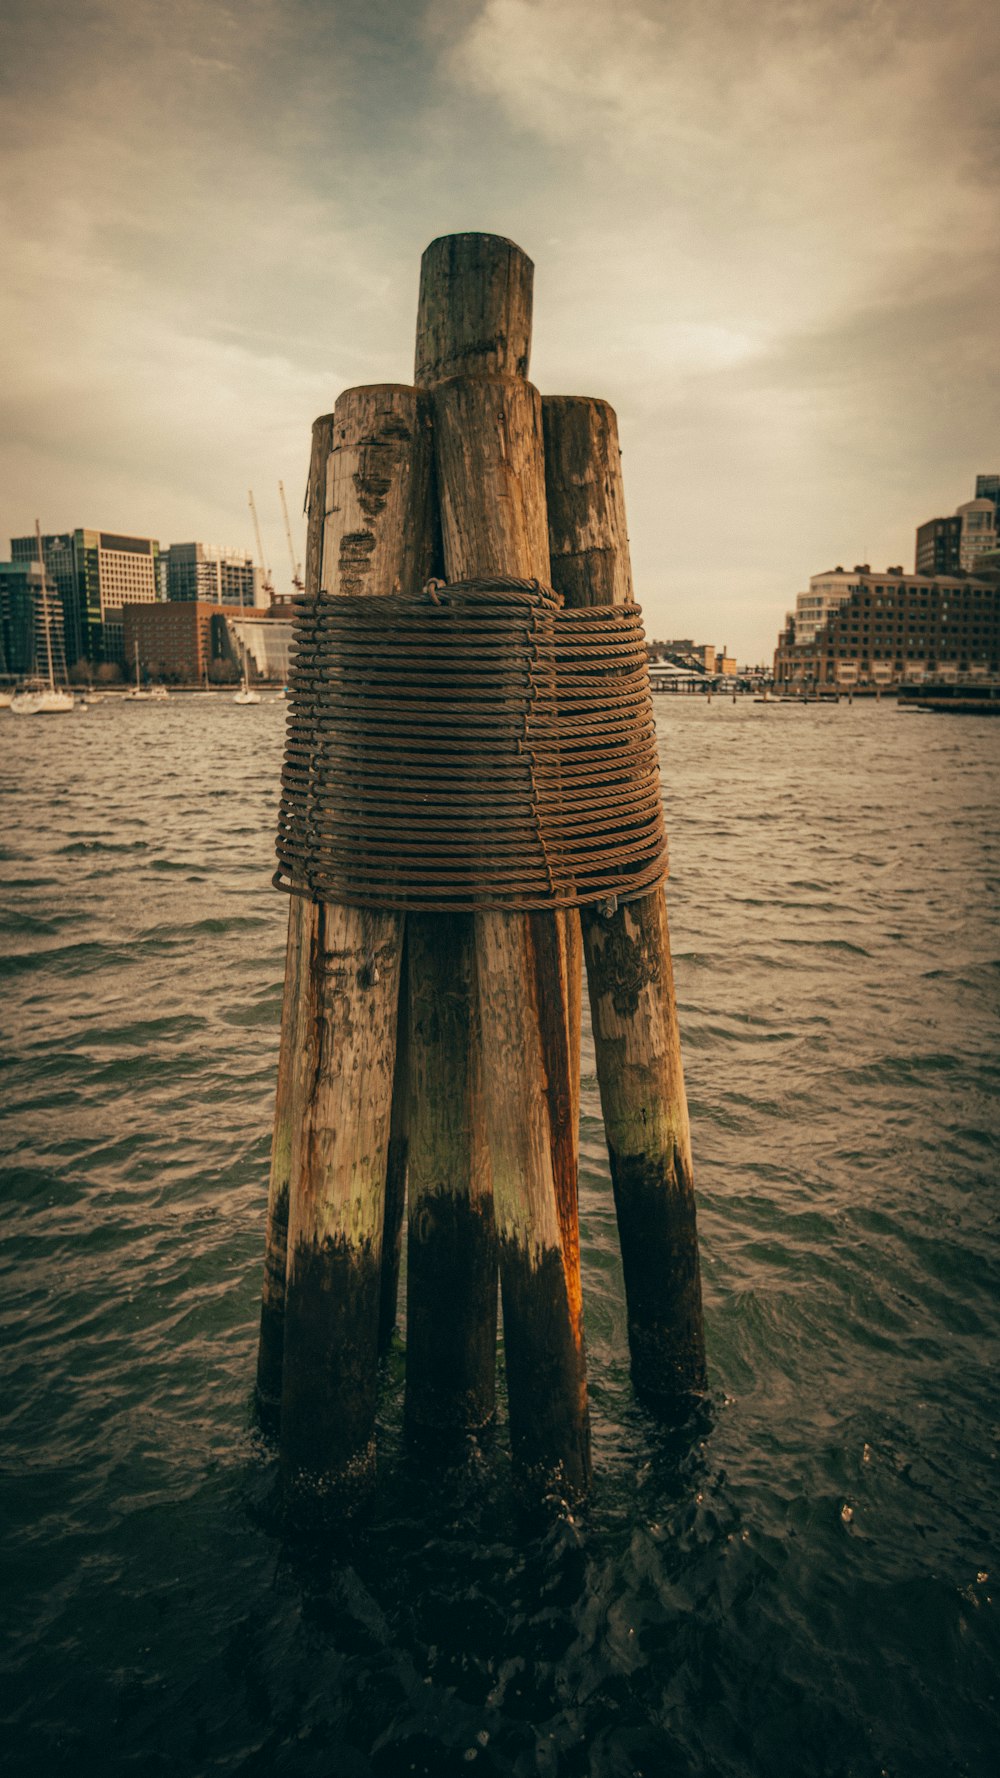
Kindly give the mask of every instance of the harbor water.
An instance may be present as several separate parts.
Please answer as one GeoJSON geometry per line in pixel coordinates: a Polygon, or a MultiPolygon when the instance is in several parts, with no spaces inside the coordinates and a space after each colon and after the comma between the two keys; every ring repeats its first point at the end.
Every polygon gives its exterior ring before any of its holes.
{"type": "Polygon", "coordinates": [[[275,1512],[275,1461],[250,1419],[287,903],[269,886],[285,706],[177,696],[162,705],[109,702],[73,716],[0,721],[3,1080],[3,1746],[8,1774],[376,1778],[986,1778],[1000,1748],[997,1063],[1000,722],[906,713],[887,702],[798,707],[676,697],[657,701],[671,847],[670,908],[696,1166],[711,1389],[685,1426],[664,1428],[630,1394],[621,1273],[593,1062],[585,1033],[581,1181],[582,1252],[597,1481],[586,1510],[536,1525],[516,1516],[503,1439],[443,1476],[401,1443],[402,1343],[385,1367],[377,1497],[362,1525],[317,1547],[285,1542],[275,1512]]]}

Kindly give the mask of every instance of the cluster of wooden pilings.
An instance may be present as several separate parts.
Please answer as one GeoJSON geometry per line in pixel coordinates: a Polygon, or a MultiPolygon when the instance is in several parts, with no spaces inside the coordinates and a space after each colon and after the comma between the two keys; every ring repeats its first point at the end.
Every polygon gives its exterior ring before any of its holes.
{"type": "MultiPolygon", "coordinates": [[[[285,1500],[292,1510],[350,1509],[374,1482],[377,1367],[395,1329],[403,1216],[407,1225],[405,1426],[410,1437],[435,1450],[484,1430],[495,1418],[497,1283],[500,1287],[511,1443],[516,1472],[527,1491],[580,1498],[590,1482],[590,1456],[577,1205],[581,995],[584,956],[625,1281],[633,1381],[646,1402],[670,1409],[705,1386],[704,1350],[691,1155],[663,889],[628,902],[560,912],[380,913],[291,896],[257,1381],[260,1422],[279,1439],[285,1500]]],[[[615,413],[602,400],[541,396],[528,381],[533,264],[515,244],[493,235],[462,234],[434,240],[422,258],[414,384],[349,388],[314,426],[309,478],[306,595],[418,593],[428,578],[524,577],[552,585],[572,607],[629,602],[633,597],[615,413]]]]}

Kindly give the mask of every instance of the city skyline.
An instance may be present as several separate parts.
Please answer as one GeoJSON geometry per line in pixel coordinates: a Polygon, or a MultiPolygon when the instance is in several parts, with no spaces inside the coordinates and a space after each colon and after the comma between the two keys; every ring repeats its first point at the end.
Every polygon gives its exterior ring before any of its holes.
{"type": "Polygon", "coordinates": [[[604,395],[619,412],[636,589],[650,635],[705,635],[745,660],[768,659],[785,612],[812,576],[838,563],[911,561],[915,525],[968,499],[977,473],[997,469],[1000,428],[992,365],[997,239],[995,100],[997,33],[982,0],[961,0],[942,18],[931,5],[765,4],[751,16],[730,5],[624,3],[614,15],[591,0],[437,0],[420,5],[251,1],[238,11],[213,0],[10,4],[3,83],[9,275],[5,299],[0,537],[88,522],[167,540],[194,537],[254,549],[245,489],[255,487],[270,566],[280,587],[290,573],[276,486],[285,481],[298,555],[310,425],[346,385],[412,376],[412,316],[421,250],[433,236],[471,227],[513,236],[536,261],[533,378],[544,391],[604,395]]]}

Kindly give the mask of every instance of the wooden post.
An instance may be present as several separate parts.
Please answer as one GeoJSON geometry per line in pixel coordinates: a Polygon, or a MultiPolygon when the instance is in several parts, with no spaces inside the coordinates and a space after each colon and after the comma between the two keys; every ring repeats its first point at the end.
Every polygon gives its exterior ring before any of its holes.
{"type": "MultiPolygon", "coordinates": [[[[267,1434],[277,1434],[280,1420],[284,1335],[289,1185],[299,1166],[306,1083],[311,1075],[308,1048],[315,1022],[311,1006],[310,957],[316,929],[315,907],[311,900],[295,894],[289,898],[288,929],[265,1244],[265,1257],[256,1386],[256,1406],[259,1423],[267,1434]]],[[[314,423],[307,495],[307,541],[305,587],[307,596],[314,596],[319,585],[325,515],[327,466],[333,439],[333,414],[322,416],[314,423]]]]}
{"type": "MultiPolygon", "coordinates": [[[[290,1197],[281,1428],[282,1471],[287,1505],[304,1515],[348,1508],[368,1491],[374,1478],[374,1434],[381,1254],[403,923],[402,915],[323,904],[319,910],[311,976],[315,1026],[314,1070],[303,1122],[301,1166],[290,1197]]],[[[416,591],[431,566],[431,454],[427,398],[408,386],[381,385],[345,391],[336,404],[328,470],[321,586],[326,593],[416,591]]]]}
{"type": "MultiPolygon", "coordinates": [[[[623,1259],[633,1379],[644,1398],[667,1406],[706,1388],[706,1373],[691,1149],[664,892],[660,890],[603,913],[592,907],[582,910],[583,937],[599,1081],[623,1259]]],[[[570,607],[629,602],[633,596],[616,417],[608,403],[582,398],[552,397],[543,402],[547,494],[552,581],[570,607]]]]}
{"type": "Polygon", "coordinates": [[[482,1431],[494,1419],[497,1304],[497,1255],[489,1157],[484,1126],[472,915],[408,915],[410,978],[410,1150],[405,1425],[411,1440],[448,1451],[462,1436],[482,1431]]]}
{"type": "Polygon", "coordinates": [[[402,1231],[405,1208],[409,1145],[408,1104],[409,1078],[407,934],[405,924],[397,1021],[397,1042],[390,1116],[390,1129],[386,1177],[381,1269],[378,1347],[380,1358],[389,1352],[397,1320],[402,1231]]]}
{"type": "MultiPolygon", "coordinates": [[[[566,1075],[573,1025],[566,999],[570,968],[552,963],[566,952],[551,914],[547,955],[538,941],[539,922],[521,914],[481,913],[474,920],[483,1056],[483,1096],[494,1184],[512,1442],[516,1463],[531,1488],[581,1495],[589,1482],[590,1454],[578,1254],[564,1237],[554,1148],[566,1139],[576,1091],[566,1075]],[[553,1022],[557,1040],[546,1049],[542,1016],[553,1022]]],[[[416,378],[434,389],[434,434],[445,570],[450,581],[494,574],[547,580],[549,571],[540,398],[527,381],[533,266],[514,244],[489,235],[459,235],[432,242],[422,258],[416,378]]]]}

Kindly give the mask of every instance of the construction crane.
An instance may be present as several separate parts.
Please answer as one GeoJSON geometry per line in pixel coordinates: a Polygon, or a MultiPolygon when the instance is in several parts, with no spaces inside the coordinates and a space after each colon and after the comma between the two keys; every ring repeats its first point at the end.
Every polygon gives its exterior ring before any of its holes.
{"type": "Polygon", "coordinates": [[[280,479],[278,483],[290,560],[292,569],[292,585],[297,593],[302,593],[304,586],[301,571],[301,565],[296,562],[291,532],[285,492],[283,483],[280,479]]]}
{"type": "Polygon", "coordinates": [[[274,601],[274,587],[270,571],[265,559],[257,511],[252,490],[248,490],[249,505],[253,520],[258,554],[261,566],[263,578],[263,589],[267,595],[269,604],[274,601]]]}

